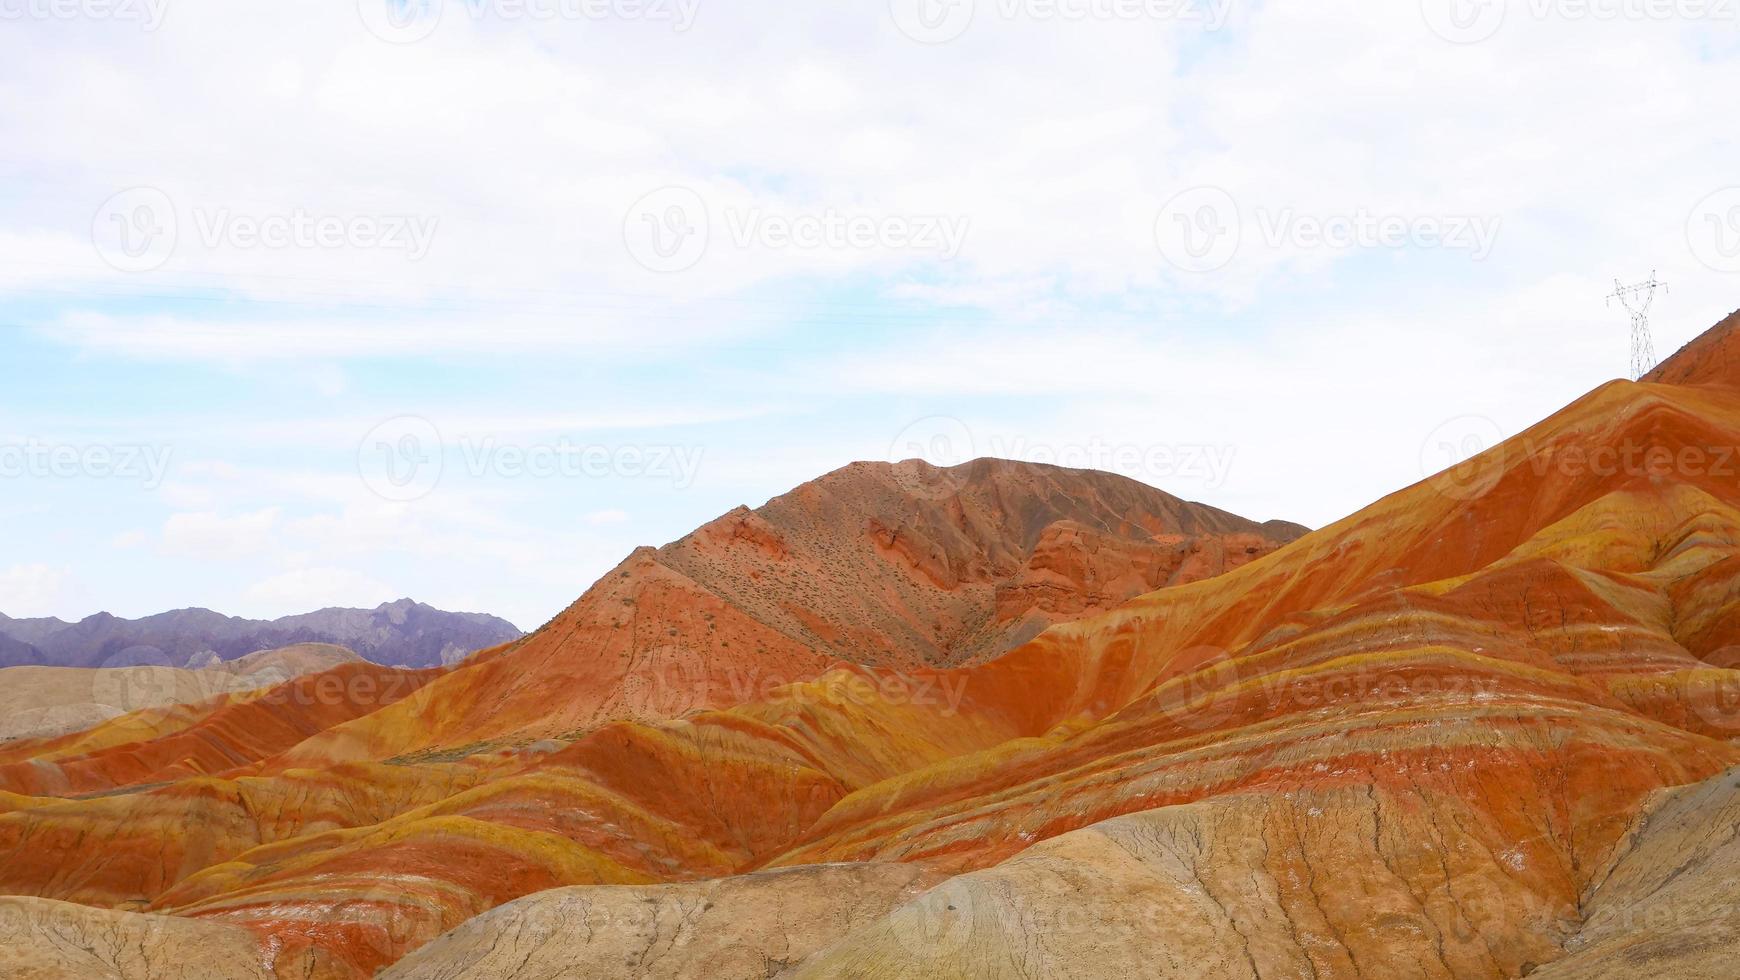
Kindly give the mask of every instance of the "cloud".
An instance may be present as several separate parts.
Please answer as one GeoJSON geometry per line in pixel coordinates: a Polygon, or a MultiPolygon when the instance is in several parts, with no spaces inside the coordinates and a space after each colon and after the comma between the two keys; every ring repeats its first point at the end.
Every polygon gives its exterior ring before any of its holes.
{"type": "Polygon", "coordinates": [[[114,536],[111,540],[112,546],[118,549],[129,549],[141,547],[149,541],[150,536],[146,531],[134,529],[122,532],[114,536]]]}
{"type": "Polygon", "coordinates": [[[250,615],[274,617],[334,606],[369,608],[397,598],[392,588],[369,575],[351,569],[328,567],[311,567],[288,571],[255,583],[247,588],[243,597],[250,615]]]}
{"type": "Polygon", "coordinates": [[[24,618],[54,615],[61,612],[69,591],[70,573],[66,567],[55,567],[44,564],[15,564],[0,571],[0,611],[15,618],[24,618]]]}
{"type": "MultiPolygon", "coordinates": [[[[1694,21],[1599,22],[1518,14],[1481,45],[1446,43],[1411,4],[1240,5],[1221,33],[1189,18],[1051,19],[1022,4],[983,10],[965,35],[936,49],[910,42],[881,6],[796,12],[713,8],[687,31],[632,20],[543,22],[454,13],[422,42],[394,47],[371,37],[352,8],[241,13],[215,0],[193,0],[150,36],[26,23],[12,71],[41,81],[39,98],[0,105],[0,165],[37,175],[35,194],[7,205],[1,281],[60,296],[44,335],[81,349],[154,360],[324,359],[585,350],[590,356],[677,358],[698,344],[736,345],[818,319],[801,297],[846,282],[883,300],[983,311],[1029,323],[1123,315],[1247,309],[1375,252],[1313,244],[1297,230],[1353,217],[1499,220],[1494,257],[1516,279],[1575,266],[1601,277],[1654,263],[1684,282],[1708,277],[1684,243],[1689,208],[1733,177],[1719,129],[1708,126],[1709,95],[1740,83],[1732,51],[1710,51],[1694,21]],[[316,216],[439,219],[428,256],[357,246],[263,248],[210,239],[214,216],[268,220],[301,211],[316,216]],[[733,235],[749,221],[813,219],[826,214],[971,219],[959,258],[885,245],[810,248],[733,235]],[[109,269],[90,245],[92,212],[117,189],[158,186],[173,202],[177,247],[163,267],[136,275],[109,269]],[[1207,183],[1237,201],[1243,240],[1228,268],[1201,275],[1170,267],[1155,243],[1156,218],[1177,193],[1207,183]],[[640,267],[623,237],[637,200],[667,185],[691,189],[707,207],[707,249],[694,267],[664,275],[640,267]],[[185,134],[221,124],[237,138],[211,143],[185,134]],[[1653,64],[1647,86],[1612,64],[1653,64]],[[117,295],[175,310],[114,308],[117,295]],[[123,144],[128,162],[94,166],[123,144]],[[1279,222],[1292,229],[1271,243],[1263,230],[1279,222]],[[633,78],[636,98],[608,97],[633,78]]],[[[1479,262],[1451,248],[1441,271],[1484,291],[1479,262]]],[[[874,304],[853,309],[852,324],[899,325],[910,312],[874,304]]]]}
{"type": "Polygon", "coordinates": [[[205,560],[222,561],[252,558],[262,555],[273,547],[281,509],[274,506],[251,512],[228,516],[209,511],[174,514],[165,521],[162,533],[163,549],[168,554],[205,560]]]}
{"type": "MultiPolygon", "coordinates": [[[[1048,20],[1036,4],[982,4],[965,34],[933,47],[904,38],[885,5],[710,6],[686,32],[655,23],[509,20],[456,3],[427,40],[391,46],[368,34],[353,4],[253,6],[186,0],[150,35],[71,21],[10,23],[0,78],[29,85],[32,98],[0,100],[0,166],[22,190],[0,203],[0,291],[6,347],[69,392],[71,371],[118,402],[19,398],[8,431],[175,445],[173,478],[136,508],[105,486],[99,505],[28,491],[16,507],[82,528],[78,580],[152,595],[143,550],[115,560],[132,527],[163,525],[163,553],[188,559],[175,588],[237,596],[243,587],[198,563],[246,558],[272,577],[332,568],[405,587],[464,570],[486,605],[536,623],[639,541],[668,540],[737,502],[755,503],[853,458],[885,458],[907,425],[932,415],[958,419],[985,447],[1214,446],[1236,451],[1218,487],[1169,473],[1130,474],[1250,515],[1324,523],[1420,476],[1420,448],[1447,419],[1475,411],[1511,433],[1626,367],[1626,319],[1599,302],[1613,280],[1660,272],[1675,290],[1658,308],[1657,349],[1664,354],[1729,311],[1734,279],[1702,264],[1686,240],[1693,204],[1736,180],[1719,94],[1740,84],[1740,44],[1698,22],[1568,20],[1554,5],[1516,6],[1493,38],[1459,46],[1433,34],[1416,3],[1234,4],[1224,32],[1177,20],[1048,20]],[[448,442],[534,443],[572,433],[625,442],[631,430],[708,450],[693,492],[658,496],[647,482],[473,479],[450,467],[436,492],[407,506],[374,498],[358,475],[358,443],[385,418],[425,416],[448,442]],[[1198,273],[1172,265],[1155,238],[1165,204],[1205,184],[1233,199],[1236,244],[1223,267],[1198,273]],[[100,205],[134,186],[162,191],[175,237],[160,267],[129,274],[108,265],[93,238],[100,205]],[[768,230],[828,218],[967,218],[960,254],[890,247],[881,224],[865,244],[823,249],[770,241],[768,230]],[[670,216],[634,211],[651,192],[674,185],[701,200],[706,234],[693,266],[664,274],[641,265],[629,236],[670,216]],[[236,225],[299,215],[347,222],[335,245],[250,246],[236,225]],[[1491,255],[1419,241],[1422,220],[1495,219],[1491,255]],[[425,254],[360,242],[354,220],[404,218],[432,231],[425,254]],[[1402,220],[1409,243],[1342,247],[1319,234],[1365,217],[1402,220]]],[[[73,562],[66,541],[28,530],[28,562],[73,562]]]]}

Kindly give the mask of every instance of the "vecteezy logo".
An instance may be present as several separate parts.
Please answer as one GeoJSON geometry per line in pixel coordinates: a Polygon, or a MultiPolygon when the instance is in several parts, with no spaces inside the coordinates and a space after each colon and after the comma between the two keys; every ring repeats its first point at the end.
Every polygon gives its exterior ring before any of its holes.
{"type": "Polygon", "coordinates": [[[1422,14],[1427,25],[1439,37],[1456,44],[1473,44],[1489,39],[1499,31],[1505,21],[1507,10],[1507,0],[1420,0],[1422,14]]]}
{"type": "MultiPolygon", "coordinates": [[[[906,460],[919,459],[933,467],[946,468],[965,463],[977,457],[974,438],[971,429],[958,418],[937,415],[918,419],[901,430],[891,442],[887,457],[889,462],[898,463],[906,460]]],[[[941,499],[958,492],[959,488],[955,481],[946,475],[925,467],[895,467],[894,476],[909,496],[930,499],[941,499]]]]}
{"type": "Polygon", "coordinates": [[[974,440],[970,429],[958,419],[947,416],[929,416],[909,424],[895,437],[890,446],[888,456],[890,463],[916,458],[939,467],[948,467],[967,462],[975,457],[974,440]]]}
{"type": "MultiPolygon", "coordinates": [[[[1698,672],[1697,679],[1692,682],[1688,694],[1696,712],[1715,729],[1725,735],[1740,731],[1740,670],[1711,668],[1698,672]]],[[[1726,647],[1717,652],[1722,662],[1733,662],[1733,647],[1726,647]]],[[[1714,656],[1705,660],[1717,660],[1714,656]]]]}
{"type": "MultiPolygon", "coordinates": [[[[894,939],[913,958],[906,965],[910,967],[926,961],[947,962],[971,945],[979,918],[973,882],[957,877],[944,882],[893,912],[887,919],[888,929],[894,939]]],[[[922,975],[924,971],[918,970],[905,975],[922,975]]]]}
{"type": "Polygon", "coordinates": [[[1495,422],[1483,416],[1465,415],[1445,421],[1430,433],[1421,447],[1421,472],[1434,490],[1453,499],[1466,501],[1482,496],[1493,488],[1504,473],[1503,432],[1495,422]]]}
{"type": "Polygon", "coordinates": [[[416,416],[400,416],[381,423],[365,436],[358,448],[358,471],[368,488],[382,498],[394,502],[410,502],[424,497],[436,487],[441,477],[444,463],[442,438],[437,428],[429,420],[416,416]]]}
{"type": "Polygon", "coordinates": [[[891,14],[898,29],[912,40],[926,44],[942,44],[956,39],[968,29],[974,16],[974,0],[889,0],[891,14]]]}
{"type": "Polygon", "coordinates": [[[177,239],[177,222],[174,204],[165,192],[153,187],[135,187],[112,195],[97,210],[92,222],[92,241],[100,257],[113,268],[128,273],[150,271],[163,265],[174,251],[177,239]]]}
{"type": "Polygon", "coordinates": [[[443,12],[444,0],[357,0],[357,8],[364,27],[377,38],[392,44],[408,44],[422,40],[430,35],[439,24],[443,12]]]}
{"type": "Polygon", "coordinates": [[[1199,645],[1179,650],[1172,659],[1179,672],[1153,694],[1153,704],[1166,716],[1181,728],[1197,732],[1213,729],[1231,720],[1240,707],[1242,667],[1228,651],[1215,646],[1199,645]]]}
{"type": "Polygon", "coordinates": [[[1209,272],[1225,267],[1239,250],[1242,234],[1240,209],[1230,193],[1218,187],[1200,186],[1178,193],[1163,205],[1154,223],[1155,241],[1164,258],[1174,266],[1188,272],[1209,272]]]}
{"type": "Polygon", "coordinates": [[[25,931],[31,927],[29,912],[25,904],[27,900],[22,898],[0,897],[0,940],[9,944],[17,944],[16,948],[26,948],[25,944],[33,941],[33,937],[24,935],[25,931]]]}
{"type": "Polygon", "coordinates": [[[624,242],[632,257],[650,271],[667,273],[685,270],[699,262],[707,249],[710,232],[710,220],[707,206],[700,194],[686,187],[670,186],[652,192],[642,197],[629,208],[623,223],[624,242]]]}
{"type": "Polygon", "coordinates": [[[668,645],[654,649],[640,659],[639,666],[623,677],[620,687],[621,704],[633,719],[667,719],[680,717],[710,704],[711,681],[705,658],[695,651],[668,645]]]}
{"type": "Polygon", "coordinates": [[[1740,272],[1740,187],[1728,187],[1708,195],[1693,208],[1687,220],[1687,239],[1694,256],[1706,266],[1718,272],[1731,273],[1740,272]]]}
{"type": "Polygon", "coordinates": [[[105,659],[102,669],[92,672],[92,703],[105,715],[116,719],[109,723],[114,732],[125,731],[141,740],[156,735],[153,718],[139,716],[134,713],[175,703],[199,700],[216,690],[206,690],[206,679],[197,674],[185,674],[174,669],[170,660],[161,649],[149,645],[135,645],[105,659]]]}

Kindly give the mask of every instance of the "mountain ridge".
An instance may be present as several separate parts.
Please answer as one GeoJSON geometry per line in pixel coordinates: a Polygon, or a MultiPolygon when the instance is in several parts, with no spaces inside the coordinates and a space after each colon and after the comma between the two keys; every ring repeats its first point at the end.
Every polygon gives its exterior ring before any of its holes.
{"type": "Polygon", "coordinates": [[[333,607],[267,620],[229,616],[201,607],[186,607],[129,620],[101,611],[71,623],[54,617],[15,619],[0,613],[0,667],[200,666],[212,660],[231,661],[250,654],[308,643],[329,643],[351,649],[365,659],[387,666],[430,667],[451,663],[475,651],[523,637],[515,625],[485,613],[448,612],[404,597],[370,609],[333,607]]]}
{"type": "Polygon", "coordinates": [[[745,688],[813,679],[837,664],[856,664],[885,674],[923,671],[997,656],[1053,624],[1105,609],[1160,585],[1209,577],[1267,553],[1304,530],[1288,521],[1264,525],[1112,473],[986,458],[947,468],[918,461],[850,463],[773,498],[759,508],[736,507],[663,547],[640,546],[544,627],[500,650],[472,659],[405,702],[312,740],[275,764],[296,765],[365,743],[374,759],[459,746],[564,737],[616,720],[652,721],[733,703],[745,688]],[[1060,535],[1040,552],[1046,533],[1074,520],[1101,532],[1093,541],[1060,535]]]}
{"type": "MultiPolygon", "coordinates": [[[[514,980],[652,961],[658,976],[770,977],[1297,976],[1510,980],[1562,961],[1574,977],[1579,941],[1647,953],[1740,948],[1740,920],[1692,919],[1649,867],[1690,866],[1731,824],[1740,740],[1740,483],[1704,464],[1740,442],[1740,395],[1726,361],[1700,360],[1734,336],[1727,321],[1663,366],[1679,382],[1605,382],[1501,445],[1276,548],[1252,547],[1256,532],[1111,479],[985,461],[947,470],[915,462],[845,467],[752,509],[736,508],[661,549],[640,548],[535,635],[398,686],[392,704],[321,703],[325,714],[273,713],[297,692],[120,724],[166,734],[125,743],[103,731],[42,751],[1,752],[0,889],[243,928],[297,976],[514,980]],[[218,769],[266,721],[287,730],[247,741],[246,765],[218,769]],[[1638,923],[1625,910],[1638,899],[1661,911],[1638,923]],[[774,682],[735,687],[734,670],[774,682]]],[[[32,905],[32,915],[77,922],[79,909],[32,905]]]]}

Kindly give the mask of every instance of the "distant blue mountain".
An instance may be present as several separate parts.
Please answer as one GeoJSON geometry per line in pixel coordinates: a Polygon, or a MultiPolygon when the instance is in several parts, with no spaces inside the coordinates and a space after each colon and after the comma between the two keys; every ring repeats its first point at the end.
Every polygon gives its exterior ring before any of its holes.
{"type": "Polygon", "coordinates": [[[323,642],[346,646],[372,662],[390,666],[427,667],[453,662],[474,651],[518,639],[524,634],[513,624],[488,614],[447,612],[406,598],[371,609],[332,608],[266,621],[230,617],[202,608],[180,609],[130,621],[101,612],[72,624],[55,618],[15,619],[0,614],[0,666],[38,665],[87,667],[147,664],[202,666],[214,660],[229,661],[260,651],[306,642],[323,642]]]}

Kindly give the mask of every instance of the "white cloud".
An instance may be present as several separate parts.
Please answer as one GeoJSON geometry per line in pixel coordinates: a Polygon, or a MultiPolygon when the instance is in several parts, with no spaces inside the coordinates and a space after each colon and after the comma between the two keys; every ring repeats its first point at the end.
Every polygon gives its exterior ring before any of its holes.
{"type": "Polygon", "coordinates": [[[148,313],[103,311],[72,301],[44,329],[79,348],[147,358],[238,360],[583,349],[594,354],[675,356],[697,342],[734,343],[802,318],[802,304],[756,291],[767,284],[867,277],[892,294],[979,307],[1031,322],[1077,317],[1103,303],[1151,314],[1190,297],[1239,309],[1329,270],[1348,252],[1262,243],[1256,211],[1328,219],[1362,210],[1413,217],[1468,215],[1503,218],[1496,259],[1526,275],[1552,261],[1604,276],[1657,265],[1684,283],[1707,277],[1683,244],[1687,209],[1733,177],[1710,99],[1740,81],[1734,60],[1709,56],[1704,24],[1567,22],[1516,16],[1488,43],[1454,46],[1431,34],[1414,4],[1329,3],[1241,8],[1225,35],[1170,21],[1075,22],[982,15],[959,41],[932,49],[902,38],[882,6],[806,11],[713,8],[686,34],[648,23],[541,23],[450,17],[422,44],[386,46],[363,30],[351,6],[242,13],[214,0],[194,0],[150,37],[39,30],[9,54],[36,97],[0,105],[0,162],[56,178],[10,213],[0,269],[78,295],[182,296],[231,289],[249,305],[148,313]],[[901,215],[967,215],[972,231],[959,261],[877,249],[737,248],[727,230],[729,214],[805,215],[829,208],[901,215]],[[433,249],[423,261],[380,250],[207,248],[197,219],[218,209],[265,217],[296,208],[343,215],[421,215],[440,219],[433,249]],[[1152,242],[1156,212],[1175,192],[1203,182],[1227,188],[1244,208],[1245,243],[1227,271],[1198,277],[1169,268],[1152,242]],[[87,243],[91,212],[107,194],[136,182],[162,187],[177,204],[178,250],[162,270],[129,277],[107,270],[87,243]],[[623,244],[623,222],[633,201],[667,183],[697,189],[714,211],[711,247],[695,269],[660,277],[637,267],[623,244]],[[233,139],[187,139],[220,124],[233,139]],[[1617,65],[1651,64],[1647,83],[1617,65]]]}
{"type": "Polygon", "coordinates": [[[393,589],[369,575],[351,569],[327,567],[313,567],[291,570],[255,583],[247,588],[243,597],[249,615],[272,617],[294,614],[332,606],[367,608],[398,598],[393,589]]]}
{"type": "Polygon", "coordinates": [[[69,591],[70,573],[66,567],[54,567],[44,564],[15,564],[0,571],[0,611],[14,618],[49,616],[61,613],[69,591]]]}
{"type": "Polygon", "coordinates": [[[172,555],[217,561],[245,559],[259,556],[273,547],[281,509],[274,506],[251,512],[228,516],[209,511],[172,514],[165,522],[162,533],[164,551],[172,555]]]}
{"type": "Polygon", "coordinates": [[[141,547],[149,541],[149,535],[146,531],[135,529],[122,532],[114,536],[111,540],[112,546],[118,549],[129,549],[141,547]]]}
{"type": "MultiPolygon", "coordinates": [[[[454,14],[425,42],[395,47],[368,36],[352,3],[251,6],[187,0],[149,37],[77,23],[14,23],[0,42],[0,76],[30,97],[0,100],[0,168],[22,188],[0,206],[0,306],[87,366],[145,361],[148,370],[300,395],[204,414],[195,402],[44,406],[5,425],[25,436],[94,415],[116,439],[176,445],[175,466],[146,513],[123,510],[91,540],[90,561],[164,520],[163,552],[190,560],[249,558],[265,575],[368,585],[428,581],[457,567],[480,603],[537,622],[636,542],[667,540],[740,500],[753,504],[853,458],[884,458],[903,427],[927,415],[958,417],[985,445],[1208,444],[1237,451],[1224,485],[1153,478],[1163,488],[1251,514],[1323,523],[1419,477],[1419,446],[1445,418],[1477,411],[1512,432],[1625,368],[1625,318],[1599,303],[1611,280],[1659,270],[1675,289],[1658,307],[1657,348],[1664,355],[1730,310],[1735,279],[1702,266],[1685,243],[1692,203],[1736,180],[1721,94],[1737,89],[1740,46],[1707,24],[1538,21],[1518,8],[1491,41],[1455,46],[1432,35],[1414,3],[1233,4],[1233,28],[1209,37],[1189,23],[1002,20],[986,2],[962,38],[930,48],[901,37],[884,4],[709,7],[686,34],[645,23],[509,23],[454,14]],[[694,494],[649,500],[645,484],[445,479],[430,497],[400,506],[370,496],[353,458],[364,433],[400,413],[427,417],[447,440],[533,441],[571,433],[670,428],[708,448],[694,494]],[[829,210],[875,215],[966,216],[972,224],[959,259],[868,248],[813,250],[733,244],[731,219],[829,210]],[[1271,248],[1263,222],[1285,213],[1319,221],[1359,214],[1502,218],[1494,253],[1483,262],[1450,250],[1318,249],[1289,234],[1271,248]],[[436,219],[427,256],[371,248],[263,249],[202,240],[216,213],[267,219],[299,208],[315,214],[436,219]],[[1225,270],[1195,275],[1169,267],[1153,240],[1158,209],[1195,184],[1222,186],[1241,207],[1241,245],[1225,270]],[[664,276],[637,266],[623,237],[630,204],[665,184],[693,188],[708,206],[713,234],[697,266],[664,276]],[[105,265],[91,243],[93,212],[118,189],[158,186],[173,202],[177,245],[161,269],[125,275],[105,265]]],[[[51,500],[33,506],[71,528],[90,514],[51,500]]],[[[28,560],[59,562],[65,543],[43,538],[28,560]]]]}

